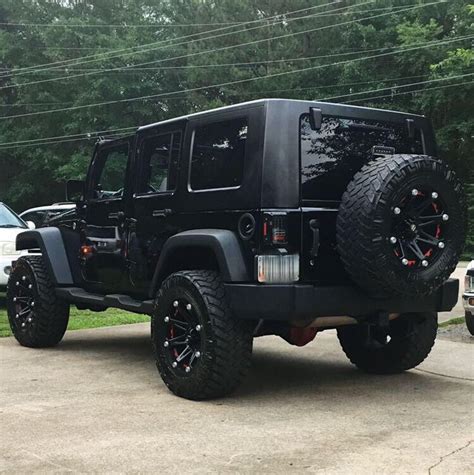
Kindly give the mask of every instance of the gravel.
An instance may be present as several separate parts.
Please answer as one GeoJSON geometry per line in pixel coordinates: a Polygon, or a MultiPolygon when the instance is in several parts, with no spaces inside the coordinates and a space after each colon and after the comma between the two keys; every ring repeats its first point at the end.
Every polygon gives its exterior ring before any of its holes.
{"type": "Polygon", "coordinates": [[[474,337],[469,332],[465,324],[463,323],[461,324],[454,324],[444,327],[438,328],[438,338],[441,339],[470,344],[474,343],[474,337]]]}

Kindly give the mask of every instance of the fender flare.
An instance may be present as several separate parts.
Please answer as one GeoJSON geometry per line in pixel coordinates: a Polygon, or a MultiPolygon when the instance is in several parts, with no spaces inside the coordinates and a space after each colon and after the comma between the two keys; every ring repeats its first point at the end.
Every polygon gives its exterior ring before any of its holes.
{"type": "Polygon", "coordinates": [[[219,229],[198,229],[200,230],[185,231],[174,235],[167,240],[162,249],[151,284],[150,291],[150,296],[152,296],[161,283],[167,276],[165,274],[166,267],[173,254],[178,248],[193,247],[201,247],[209,249],[213,252],[216,258],[222,278],[224,282],[245,282],[249,280],[247,269],[242,251],[236,234],[232,231],[219,229]]]}
{"type": "Polygon", "coordinates": [[[65,247],[61,233],[59,229],[54,227],[46,227],[41,229],[25,231],[17,235],[16,240],[16,250],[38,249],[39,248],[50,275],[55,285],[73,285],[74,282],[65,247]]]}

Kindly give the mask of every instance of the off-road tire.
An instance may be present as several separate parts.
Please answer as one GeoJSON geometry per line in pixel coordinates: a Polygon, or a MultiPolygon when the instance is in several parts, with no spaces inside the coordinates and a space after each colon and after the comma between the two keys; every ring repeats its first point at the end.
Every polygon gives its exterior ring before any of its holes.
{"type": "Polygon", "coordinates": [[[467,328],[471,335],[474,335],[474,315],[469,312],[466,311],[465,314],[465,320],[467,328]]]}
{"type": "Polygon", "coordinates": [[[61,300],[56,296],[54,284],[51,280],[47,269],[41,256],[28,256],[19,258],[9,278],[7,293],[7,308],[9,323],[13,334],[17,341],[23,346],[35,348],[51,347],[57,345],[62,339],[67,328],[69,317],[69,304],[61,300]],[[24,293],[31,293],[30,302],[34,302],[31,312],[19,316],[19,304],[13,300],[18,297],[18,289],[23,286],[24,293]],[[31,284],[31,289],[27,288],[31,284]]]}
{"type": "Polygon", "coordinates": [[[225,296],[224,287],[217,272],[204,270],[194,270],[176,272],[168,277],[163,283],[156,297],[151,325],[152,342],[157,367],[164,382],[171,391],[178,396],[193,400],[200,400],[224,397],[236,389],[244,378],[249,369],[251,361],[254,325],[250,322],[237,319],[232,315],[225,296]],[[202,329],[200,339],[202,347],[200,359],[196,360],[191,371],[188,375],[180,368],[174,368],[168,349],[164,347],[167,329],[165,319],[169,314],[174,302],[183,299],[189,302],[202,329]]]}
{"type": "Polygon", "coordinates": [[[466,200],[460,182],[448,166],[438,159],[421,155],[393,155],[374,158],[369,162],[356,174],[343,195],[337,218],[337,249],[346,270],[354,282],[367,292],[375,296],[399,295],[416,296],[430,294],[440,287],[455,269],[463,248],[467,227],[467,213],[466,200]],[[395,208],[418,187],[423,187],[437,192],[450,220],[442,224],[446,229],[443,233],[443,249],[434,251],[432,258],[427,256],[427,267],[402,265],[402,259],[394,254],[394,245],[390,242],[396,217],[394,213],[395,208]]]}
{"type": "Polygon", "coordinates": [[[367,345],[367,327],[363,324],[340,327],[337,332],[340,343],[344,352],[351,362],[360,369],[368,373],[381,374],[391,374],[403,372],[419,365],[429,354],[435,342],[437,331],[437,313],[415,313],[413,314],[404,314],[390,322],[390,341],[385,345],[379,348],[367,345]]]}

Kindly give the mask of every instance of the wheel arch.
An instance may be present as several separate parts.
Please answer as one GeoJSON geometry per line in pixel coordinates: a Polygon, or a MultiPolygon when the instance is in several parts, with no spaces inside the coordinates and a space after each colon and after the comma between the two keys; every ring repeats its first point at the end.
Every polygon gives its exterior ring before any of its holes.
{"type": "Polygon", "coordinates": [[[59,228],[43,228],[35,230],[26,231],[19,234],[16,239],[16,250],[26,250],[39,249],[43,257],[47,269],[51,278],[55,285],[73,285],[74,281],[67,255],[64,242],[59,228]]]}
{"type": "Polygon", "coordinates": [[[199,229],[201,230],[184,231],[169,238],[163,247],[154,273],[149,292],[151,298],[165,278],[172,273],[181,270],[187,270],[200,268],[219,271],[224,282],[244,282],[249,280],[248,272],[245,264],[245,260],[236,234],[230,230],[212,229],[199,229]]]}

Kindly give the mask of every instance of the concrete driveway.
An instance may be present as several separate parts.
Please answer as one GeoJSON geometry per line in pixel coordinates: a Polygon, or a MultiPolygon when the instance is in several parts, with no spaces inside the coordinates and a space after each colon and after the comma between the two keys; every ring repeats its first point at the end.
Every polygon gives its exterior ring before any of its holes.
{"type": "Polygon", "coordinates": [[[281,473],[306,471],[321,473],[473,473],[474,447],[474,345],[439,340],[430,358],[417,370],[390,377],[368,376],[352,368],[340,349],[333,331],[320,334],[313,343],[302,349],[294,348],[274,336],[256,340],[253,370],[243,387],[231,398],[209,402],[192,402],[177,398],[168,392],[157,373],[151,357],[148,323],[128,326],[69,332],[56,349],[36,350],[21,348],[11,337],[0,340],[1,367],[0,380],[1,441],[0,471],[13,473],[66,472],[251,473],[281,473]]]}

